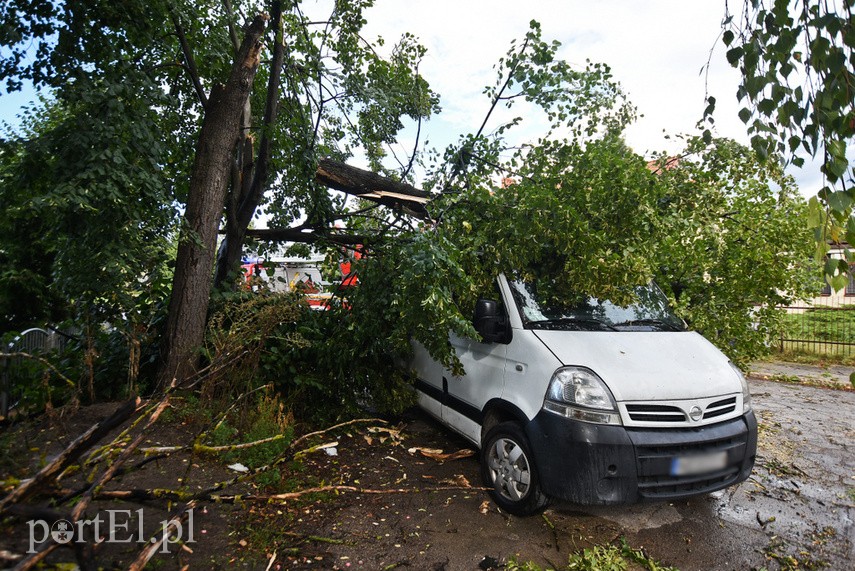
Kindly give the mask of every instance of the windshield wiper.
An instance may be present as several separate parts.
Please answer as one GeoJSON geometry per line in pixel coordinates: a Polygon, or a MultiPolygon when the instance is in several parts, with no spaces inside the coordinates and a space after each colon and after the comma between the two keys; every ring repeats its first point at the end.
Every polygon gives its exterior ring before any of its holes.
{"type": "Polygon", "coordinates": [[[638,319],[636,320],[630,320],[615,324],[615,327],[628,326],[646,326],[657,327],[663,330],[670,331],[682,331],[682,328],[665,321],[657,319],[638,319]]]}
{"type": "Polygon", "coordinates": [[[617,331],[616,329],[607,323],[596,319],[588,318],[583,318],[564,317],[534,321],[529,322],[529,324],[543,327],[545,329],[551,329],[555,326],[570,325],[574,325],[581,329],[585,326],[590,329],[592,327],[599,330],[617,331]]]}

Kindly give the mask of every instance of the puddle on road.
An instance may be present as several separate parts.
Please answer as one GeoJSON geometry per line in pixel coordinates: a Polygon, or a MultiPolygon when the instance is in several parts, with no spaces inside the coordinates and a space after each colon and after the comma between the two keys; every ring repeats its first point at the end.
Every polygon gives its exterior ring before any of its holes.
{"type": "Polygon", "coordinates": [[[610,507],[586,507],[585,512],[589,515],[618,524],[621,528],[634,533],[644,530],[651,530],[678,523],[682,521],[683,517],[676,507],[671,504],[639,504],[630,506],[610,507]]]}

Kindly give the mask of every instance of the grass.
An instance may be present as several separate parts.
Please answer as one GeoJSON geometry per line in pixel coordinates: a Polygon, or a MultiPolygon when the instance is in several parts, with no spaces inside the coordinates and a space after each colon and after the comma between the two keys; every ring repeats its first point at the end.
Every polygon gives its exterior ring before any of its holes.
{"type": "Polygon", "coordinates": [[[831,364],[855,364],[855,306],[848,307],[817,308],[806,310],[801,313],[785,313],[782,318],[782,333],[779,347],[785,359],[795,362],[815,362],[819,359],[831,364]]]}
{"type": "Polygon", "coordinates": [[[815,340],[819,342],[826,342],[855,343],[855,306],[851,307],[823,308],[817,308],[806,310],[802,313],[785,313],[782,320],[785,338],[807,340],[815,340]]]}
{"type": "MultiPolygon", "coordinates": [[[[286,438],[252,447],[221,453],[223,460],[228,463],[238,462],[252,469],[270,464],[285,452],[293,436],[293,419],[285,410],[279,398],[274,395],[263,395],[252,410],[252,415],[243,422],[237,421],[236,425],[244,424],[246,428],[242,430],[226,421],[218,425],[211,435],[212,445],[228,445],[243,442],[253,442],[281,434],[287,434],[286,438]]],[[[278,487],[281,482],[281,472],[277,467],[255,476],[255,482],[264,487],[278,487]]]]}
{"type": "Polygon", "coordinates": [[[772,352],[768,357],[769,360],[824,366],[834,365],[855,366],[855,347],[851,348],[843,346],[833,346],[825,345],[785,342],[783,351],[772,352]]]}

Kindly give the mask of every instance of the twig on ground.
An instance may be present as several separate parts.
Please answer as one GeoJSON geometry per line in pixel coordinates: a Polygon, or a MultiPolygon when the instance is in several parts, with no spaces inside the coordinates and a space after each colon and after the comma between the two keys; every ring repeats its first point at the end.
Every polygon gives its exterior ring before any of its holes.
{"type": "Polygon", "coordinates": [[[52,481],[60,474],[73,462],[99,440],[130,417],[136,410],[140,402],[138,398],[128,402],[121,406],[109,417],[95,424],[69,444],[66,449],[37,473],[34,477],[23,482],[0,501],[0,513],[4,512],[8,507],[22,501],[46,484],[52,481]]]}
{"type": "Polygon", "coordinates": [[[160,531],[158,535],[153,536],[146,546],[137,556],[135,560],[127,567],[128,571],[141,571],[147,564],[164,542],[168,542],[172,532],[180,529],[189,513],[196,505],[196,501],[192,500],[179,510],[160,531]]]}

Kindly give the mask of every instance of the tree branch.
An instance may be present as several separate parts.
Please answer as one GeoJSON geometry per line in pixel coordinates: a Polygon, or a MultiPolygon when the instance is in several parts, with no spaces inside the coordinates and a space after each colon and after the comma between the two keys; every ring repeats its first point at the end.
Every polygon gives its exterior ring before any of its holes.
{"type": "Polygon", "coordinates": [[[197,95],[203,108],[207,108],[207,96],[201,83],[194,57],[178,15],[173,7],[170,7],[170,13],[174,27],[178,36],[182,52],[185,62],[185,67],[192,82],[197,95]]]}
{"type": "Polygon", "coordinates": [[[416,188],[406,183],[395,181],[371,172],[326,158],[320,160],[316,173],[316,181],[328,187],[393,208],[400,208],[412,216],[421,219],[429,218],[427,210],[425,206],[432,197],[430,193],[416,188]]]}
{"type": "Polygon", "coordinates": [[[230,0],[222,0],[223,5],[227,16],[227,24],[229,32],[229,36],[231,40],[235,54],[238,52],[240,44],[239,38],[234,26],[234,15],[230,0]]]}
{"type": "Polygon", "coordinates": [[[56,477],[68,466],[93,445],[111,431],[127,420],[138,408],[140,402],[138,398],[126,403],[120,407],[109,417],[95,424],[69,444],[63,452],[45,466],[32,478],[23,482],[0,501],[0,514],[14,504],[23,500],[56,477]]]}
{"type": "Polygon", "coordinates": [[[271,229],[248,229],[246,235],[260,240],[279,242],[293,242],[311,244],[321,241],[327,241],[335,244],[344,245],[353,245],[364,244],[372,241],[371,237],[359,235],[330,234],[317,229],[313,229],[308,232],[298,228],[288,228],[280,229],[275,228],[271,229]]]}

